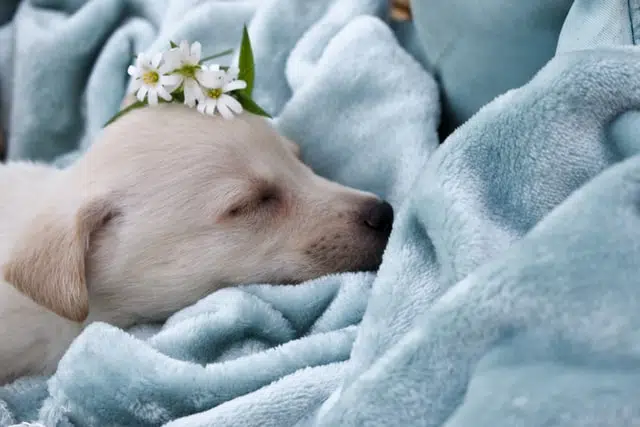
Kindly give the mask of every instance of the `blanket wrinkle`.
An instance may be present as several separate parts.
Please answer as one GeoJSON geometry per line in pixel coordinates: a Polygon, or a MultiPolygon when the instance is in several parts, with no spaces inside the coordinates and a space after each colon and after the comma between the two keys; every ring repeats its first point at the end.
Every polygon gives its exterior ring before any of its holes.
{"type": "MultiPolygon", "coordinates": [[[[638,243],[638,199],[640,179],[640,158],[635,157],[613,166],[573,194],[504,255],[482,266],[446,293],[394,347],[375,361],[350,389],[343,391],[341,403],[356,400],[367,411],[357,412],[348,404],[333,408],[333,414],[318,425],[358,425],[363,421],[368,425],[389,425],[378,421],[391,409],[408,408],[394,413],[393,419],[403,425],[417,419],[429,421],[419,425],[441,425],[458,410],[463,402],[472,373],[482,358],[490,357],[494,351],[513,353],[509,365],[550,364],[553,369],[540,374],[551,379],[560,367],[567,366],[570,372],[582,369],[585,376],[609,370],[616,376],[620,369],[637,370],[640,360],[637,346],[639,318],[634,312],[640,300],[634,283],[640,247],[638,243]],[[603,265],[600,261],[609,257],[609,243],[621,244],[625,247],[616,254],[616,263],[603,265]],[[619,292],[611,292],[607,278],[618,274],[619,292]],[[567,263],[585,265],[580,269],[566,268],[567,263]],[[575,217],[576,210],[583,216],[575,217]],[[538,356],[530,361],[532,353],[538,356]]],[[[559,408],[587,424],[574,423],[570,425],[633,425],[638,419],[628,401],[629,394],[638,390],[619,387],[609,392],[622,396],[620,401],[605,397],[609,408],[596,419],[594,410],[603,408],[600,404],[590,406],[591,401],[600,402],[599,390],[590,383],[590,389],[579,393],[582,404],[559,408]],[[580,412],[585,411],[599,423],[594,424],[580,412]]],[[[506,415],[492,406],[492,417],[483,417],[486,421],[480,425],[494,425],[506,415]]],[[[519,418],[529,417],[525,425],[540,425],[539,415],[531,409],[519,418]]],[[[451,425],[470,425],[477,420],[472,410],[464,416],[465,422],[451,425]]],[[[481,389],[479,399],[492,399],[492,395],[481,389]]],[[[553,388],[543,387],[538,393],[545,393],[553,388]]]]}
{"type": "Polygon", "coordinates": [[[49,382],[50,397],[44,404],[40,415],[45,424],[55,424],[60,421],[60,408],[66,409],[62,417],[73,417],[76,424],[85,424],[90,417],[100,417],[95,422],[106,419],[119,425],[127,425],[131,422],[146,425],[157,425],[185,415],[202,411],[256,390],[276,380],[305,367],[318,366],[328,360],[345,361],[348,357],[355,332],[354,327],[311,336],[305,340],[292,341],[281,346],[229,361],[202,366],[189,361],[181,361],[161,353],[150,346],[144,345],[124,331],[102,323],[94,323],[72,345],[67,353],[66,360],[91,358],[90,363],[84,363],[82,367],[61,362],[57,374],[49,382]],[[86,396],[99,387],[110,387],[114,382],[121,385],[107,394],[99,393],[87,401],[86,396]],[[145,360],[145,364],[129,364],[127,369],[121,369],[127,360],[145,360]],[[95,378],[96,368],[101,372],[101,379],[95,378]],[[116,341],[119,347],[112,347],[116,341]]]}
{"type": "Polygon", "coordinates": [[[272,114],[274,127],[300,144],[303,158],[321,176],[378,194],[393,203],[397,217],[379,272],[334,274],[294,286],[255,284],[218,290],[159,324],[137,325],[128,332],[99,322],[91,325],[74,341],[51,378],[23,378],[0,388],[0,427],[34,420],[51,427],[156,426],[430,426],[445,427],[522,426],[631,426],[640,424],[638,397],[640,303],[636,283],[640,254],[640,143],[637,138],[640,103],[640,50],[617,36],[626,34],[629,18],[614,20],[623,11],[638,15],[618,0],[614,9],[590,8],[579,0],[568,16],[556,56],[527,83],[493,99],[440,144],[438,138],[441,104],[437,79],[417,60],[422,57],[406,28],[388,24],[385,0],[253,0],[22,0],[14,17],[0,28],[0,39],[11,42],[11,49],[0,51],[0,77],[5,127],[10,130],[9,159],[40,159],[64,167],[90,146],[106,120],[117,110],[127,86],[126,69],[134,53],[165,48],[169,40],[199,40],[207,53],[238,46],[242,24],[248,23],[256,60],[255,100],[272,114]],[[593,40],[604,25],[600,17],[618,25],[600,43],[580,46],[581,40],[593,40]]]}
{"type": "MultiPolygon", "coordinates": [[[[403,236],[404,246],[422,246],[422,259],[427,261],[427,268],[420,271],[421,279],[411,278],[419,283],[401,279],[411,274],[411,266],[399,264],[396,271],[385,270],[391,263],[384,264],[373,286],[372,296],[361,326],[361,331],[354,345],[347,384],[353,381],[358,392],[338,400],[342,411],[347,407],[355,414],[368,418],[369,406],[361,414],[353,409],[354,398],[364,392],[359,387],[369,368],[400,342],[414,324],[405,317],[409,312],[414,319],[433,310],[432,304],[439,301],[452,287],[481,265],[513,249],[513,245],[568,196],[621,158],[614,140],[604,137],[611,121],[625,110],[637,108],[640,94],[636,70],[639,51],[635,48],[610,48],[569,54],[553,59],[528,85],[503,95],[485,107],[469,122],[457,130],[429,160],[420,183],[413,191],[415,198],[409,203],[414,206],[415,218],[400,218],[395,232],[406,227],[420,227],[425,230],[417,243],[403,236]],[[580,96],[589,87],[589,108],[583,108],[580,96]],[[395,286],[399,280],[414,285],[419,289],[395,286]],[[398,289],[406,291],[401,297],[398,289]]],[[[325,426],[338,421],[345,423],[345,412],[339,412],[341,418],[331,418],[325,426]]],[[[447,360],[455,360],[454,355],[446,355],[447,360]]]]}

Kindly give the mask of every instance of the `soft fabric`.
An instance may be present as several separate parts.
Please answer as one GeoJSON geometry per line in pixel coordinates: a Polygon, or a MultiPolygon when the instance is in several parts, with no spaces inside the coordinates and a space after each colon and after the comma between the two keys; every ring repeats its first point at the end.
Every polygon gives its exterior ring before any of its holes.
{"type": "MultiPolygon", "coordinates": [[[[507,0],[413,0],[411,4],[414,22],[428,62],[439,80],[443,101],[443,120],[441,131],[444,136],[466,121],[484,105],[505,91],[523,85],[553,56],[564,20],[574,0],[541,0],[529,1],[507,0]]],[[[618,0],[587,1],[589,7],[596,3],[623,3],[618,0]]]]}
{"type": "Polygon", "coordinates": [[[160,2],[153,0],[125,5],[113,0],[38,2],[22,3],[11,29],[16,53],[3,75],[14,72],[16,87],[4,103],[12,103],[10,153],[13,158],[40,158],[65,164],[90,143],[118,104],[126,83],[124,75],[132,51],[165,45],[168,39],[196,38],[213,51],[237,44],[241,23],[248,19],[257,62],[256,101],[275,116],[274,125],[301,144],[305,160],[319,173],[344,183],[380,193],[395,205],[398,217],[379,273],[339,274],[296,286],[253,285],[218,291],[173,316],[164,325],[141,325],[128,332],[103,324],[91,324],[72,345],[52,378],[25,378],[0,389],[0,425],[37,420],[48,427],[77,426],[440,426],[444,427],[545,426],[632,426],[640,423],[640,288],[640,162],[635,110],[640,109],[640,50],[634,46],[569,49],[557,55],[526,84],[493,100],[438,146],[439,87],[420,62],[410,32],[394,33],[384,21],[386,1],[365,0],[160,2]],[[53,40],[85,40],[58,50],[53,40]]]}
{"type": "MultiPolygon", "coordinates": [[[[575,0],[563,25],[559,38],[556,54],[595,48],[636,44],[640,35],[640,0],[622,0],[595,2],[591,0],[575,0]]],[[[637,153],[637,131],[640,127],[640,113],[637,109],[625,112],[613,120],[608,130],[608,136],[623,156],[631,156],[637,153]]]]}
{"type": "Polygon", "coordinates": [[[562,52],[597,47],[633,44],[635,35],[640,29],[640,18],[637,12],[640,7],[640,0],[611,0],[607,1],[575,0],[572,5],[566,18],[559,36],[556,52],[562,52]]]}

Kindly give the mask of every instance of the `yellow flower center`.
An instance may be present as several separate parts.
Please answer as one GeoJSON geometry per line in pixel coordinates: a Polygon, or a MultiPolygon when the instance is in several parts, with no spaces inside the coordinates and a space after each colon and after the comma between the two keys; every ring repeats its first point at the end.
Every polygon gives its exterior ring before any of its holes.
{"type": "Polygon", "coordinates": [[[210,89],[207,91],[207,95],[211,98],[215,98],[216,99],[220,97],[224,92],[223,92],[222,88],[216,88],[214,89],[210,89]]]}
{"type": "Polygon", "coordinates": [[[157,72],[153,71],[149,71],[145,72],[142,77],[143,82],[148,85],[156,84],[159,80],[159,75],[157,72]]]}
{"type": "Polygon", "coordinates": [[[196,72],[201,68],[199,65],[195,65],[187,64],[188,65],[184,65],[179,69],[176,72],[181,75],[189,79],[195,79],[196,72]]]}

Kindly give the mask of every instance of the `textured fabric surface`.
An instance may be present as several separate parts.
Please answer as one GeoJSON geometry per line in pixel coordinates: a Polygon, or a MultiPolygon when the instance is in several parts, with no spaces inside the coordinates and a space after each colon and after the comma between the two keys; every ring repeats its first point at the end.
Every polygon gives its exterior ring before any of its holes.
{"type": "MultiPolygon", "coordinates": [[[[640,163],[637,119],[640,106],[640,50],[634,46],[589,45],[591,38],[562,51],[532,77],[482,107],[472,103],[473,116],[439,146],[436,131],[440,118],[439,84],[423,65],[410,29],[385,23],[386,1],[180,1],[34,0],[22,3],[12,23],[0,30],[13,41],[13,54],[2,51],[1,77],[14,76],[15,86],[2,100],[10,105],[11,158],[31,157],[66,164],[87,146],[117,107],[126,85],[125,72],[132,53],[165,45],[168,39],[198,39],[213,52],[238,44],[240,24],[248,20],[256,57],[256,101],[275,116],[274,125],[301,145],[304,158],[319,174],[387,197],[397,210],[397,218],[380,272],[334,275],[296,286],[251,285],[218,291],[178,313],[161,325],[141,325],[127,332],[98,322],[88,327],[72,345],[52,378],[24,378],[0,389],[0,426],[39,419],[47,427],[80,426],[440,426],[444,427],[547,426],[634,426],[639,424],[640,302],[637,279],[640,262],[640,163]],[[57,42],[80,39],[86,42],[57,49],[57,42]]],[[[568,14],[560,40],[578,40],[579,22],[602,26],[607,12],[582,17],[590,8],[568,14]]],[[[634,21],[618,13],[616,23],[622,30],[634,21]]]]}
{"type": "MultiPolygon", "coordinates": [[[[443,101],[443,117],[442,132],[445,136],[467,120],[483,106],[501,93],[524,84],[553,56],[562,26],[573,0],[538,0],[534,1],[488,0],[481,1],[471,0],[413,0],[411,4],[415,24],[428,61],[440,81],[443,101]]],[[[584,3],[608,3],[612,0],[588,1],[584,3]]]]}
{"type": "Polygon", "coordinates": [[[607,1],[575,0],[568,14],[559,37],[557,52],[561,52],[603,46],[612,46],[633,44],[635,35],[634,24],[630,21],[634,13],[631,9],[640,7],[640,3],[636,0],[611,0],[607,1]]]}

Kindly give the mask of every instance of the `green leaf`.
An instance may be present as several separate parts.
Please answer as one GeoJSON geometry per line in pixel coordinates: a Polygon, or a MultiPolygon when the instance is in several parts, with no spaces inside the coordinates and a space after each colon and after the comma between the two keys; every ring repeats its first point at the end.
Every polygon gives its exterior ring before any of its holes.
{"type": "Polygon", "coordinates": [[[238,66],[239,70],[239,74],[238,79],[243,80],[248,84],[244,91],[250,99],[252,93],[254,82],[254,59],[250,40],[246,24],[243,29],[243,33],[241,43],[239,57],[239,62],[238,66]]]}
{"type": "Polygon", "coordinates": [[[245,92],[240,90],[233,93],[244,109],[251,113],[261,116],[271,118],[271,116],[253,101],[249,95],[245,92]]]}
{"type": "Polygon", "coordinates": [[[229,49],[224,51],[201,59],[200,62],[201,63],[220,57],[228,55],[234,52],[234,49],[229,49]]]}
{"type": "Polygon", "coordinates": [[[179,45],[172,41],[169,41],[170,45],[171,48],[175,48],[179,47],[179,45]]]}
{"type": "Polygon", "coordinates": [[[166,101],[163,99],[159,99],[159,102],[168,102],[166,103],[177,101],[180,103],[184,103],[184,93],[183,91],[182,86],[176,90],[172,93],[172,101],[166,101]]]}
{"type": "Polygon", "coordinates": [[[106,123],[105,123],[103,127],[105,127],[112,123],[117,119],[127,113],[135,109],[140,108],[148,104],[144,101],[139,101],[139,100],[121,110],[116,114],[106,123]]]}

